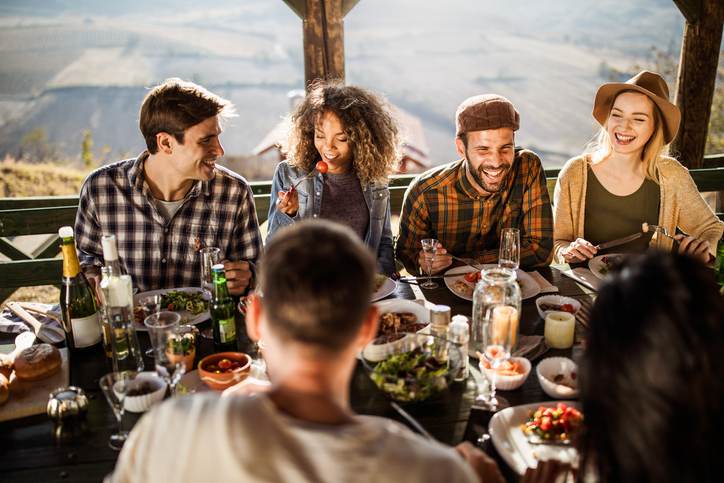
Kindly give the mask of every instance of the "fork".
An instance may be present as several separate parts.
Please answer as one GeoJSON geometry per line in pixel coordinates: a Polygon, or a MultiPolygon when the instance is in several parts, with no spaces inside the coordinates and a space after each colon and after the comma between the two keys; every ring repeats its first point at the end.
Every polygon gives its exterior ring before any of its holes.
{"type": "Polygon", "coordinates": [[[470,259],[466,259],[455,256],[451,254],[450,253],[451,258],[464,264],[475,269],[476,271],[480,271],[484,268],[481,266],[470,262],[470,259]]]}

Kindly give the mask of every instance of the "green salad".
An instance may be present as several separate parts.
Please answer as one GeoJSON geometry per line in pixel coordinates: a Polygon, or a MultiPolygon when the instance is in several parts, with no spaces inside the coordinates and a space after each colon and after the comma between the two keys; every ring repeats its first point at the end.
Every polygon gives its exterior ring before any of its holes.
{"type": "Polygon", "coordinates": [[[382,390],[387,393],[394,399],[405,402],[412,401],[420,401],[426,399],[436,392],[443,390],[447,387],[446,377],[449,371],[447,361],[439,361],[430,349],[418,347],[412,351],[394,355],[377,364],[372,371],[370,376],[374,383],[382,390]]]}
{"type": "Polygon", "coordinates": [[[176,311],[185,310],[194,315],[197,315],[204,312],[208,309],[208,302],[203,298],[203,294],[200,292],[171,291],[163,295],[161,303],[162,308],[167,310],[176,311]]]}

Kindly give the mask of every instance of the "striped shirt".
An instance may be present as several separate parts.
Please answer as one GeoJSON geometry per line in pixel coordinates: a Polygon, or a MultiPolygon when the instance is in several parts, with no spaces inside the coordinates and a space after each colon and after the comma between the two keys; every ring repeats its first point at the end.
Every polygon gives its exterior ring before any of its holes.
{"type": "Polygon", "coordinates": [[[252,191],[243,177],[217,164],[215,176],[211,181],[199,181],[189,190],[177,212],[168,220],[157,210],[142,167],[149,153],[144,152],[138,158],[122,161],[99,168],[88,176],[81,189],[79,206],[75,223],[75,236],[81,264],[85,268],[103,266],[101,239],[102,234],[115,234],[118,242],[119,257],[139,291],[200,285],[200,247],[214,246],[221,249],[221,259],[255,261],[261,255],[262,245],[252,191]]]}
{"type": "Polygon", "coordinates": [[[406,191],[400,221],[399,235],[396,245],[396,255],[410,273],[418,273],[418,254],[421,249],[420,239],[436,238],[448,252],[456,256],[473,258],[481,263],[497,263],[500,234],[504,227],[518,227],[521,232],[521,268],[528,269],[548,263],[553,245],[553,232],[552,211],[546,184],[545,174],[537,154],[527,150],[519,150],[516,154],[509,173],[498,192],[486,195],[477,192],[466,175],[464,159],[429,170],[416,178],[406,191]]]}

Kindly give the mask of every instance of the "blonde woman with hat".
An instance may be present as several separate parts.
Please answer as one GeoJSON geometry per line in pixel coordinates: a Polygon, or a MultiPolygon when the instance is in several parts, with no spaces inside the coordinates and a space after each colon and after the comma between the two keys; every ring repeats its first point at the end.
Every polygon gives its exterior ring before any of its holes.
{"type": "MultiPolygon", "coordinates": [[[[602,127],[589,152],[568,161],[559,174],[554,195],[554,247],[555,261],[562,263],[582,262],[596,256],[598,244],[641,231],[643,222],[664,227],[669,234],[678,238],[680,252],[689,254],[705,262],[711,261],[724,226],[703,199],[686,168],[668,155],[668,146],[679,128],[680,112],[677,106],[670,102],[668,88],[663,78],[657,73],[643,71],[624,83],[606,83],[599,88],[594,103],[593,116],[602,127]],[[685,234],[675,235],[677,229],[685,234]]],[[[615,248],[615,251],[640,251],[646,248],[648,241],[645,237],[615,248]]]]}

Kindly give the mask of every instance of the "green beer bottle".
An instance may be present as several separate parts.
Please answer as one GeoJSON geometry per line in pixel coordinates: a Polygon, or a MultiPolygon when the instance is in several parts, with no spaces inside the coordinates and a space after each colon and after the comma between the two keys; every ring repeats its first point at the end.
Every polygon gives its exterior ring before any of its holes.
{"type": "Polygon", "coordinates": [[[233,300],[229,294],[223,264],[216,264],[212,266],[213,287],[210,311],[212,322],[213,337],[215,350],[218,352],[227,351],[237,351],[236,325],[233,300]]]}
{"type": "Polygon", "coordinates": [[[717,253],[715,264],[716,280],[721,289],[724,290],[724,237],[718,242],[717,253]]]}
{"type": "Polygon", "coordinates": [[[71,352],[86,348],[99,347],[102,338],[101,325],[97,306],[90,286],[86,278],[80,269],[79,262],[75,247],[73,229],[69,225],[59,228],[59,235],[62,241],[63,271],[60,299],[63,327],[66,333],[66,344],[71,352]]]}

